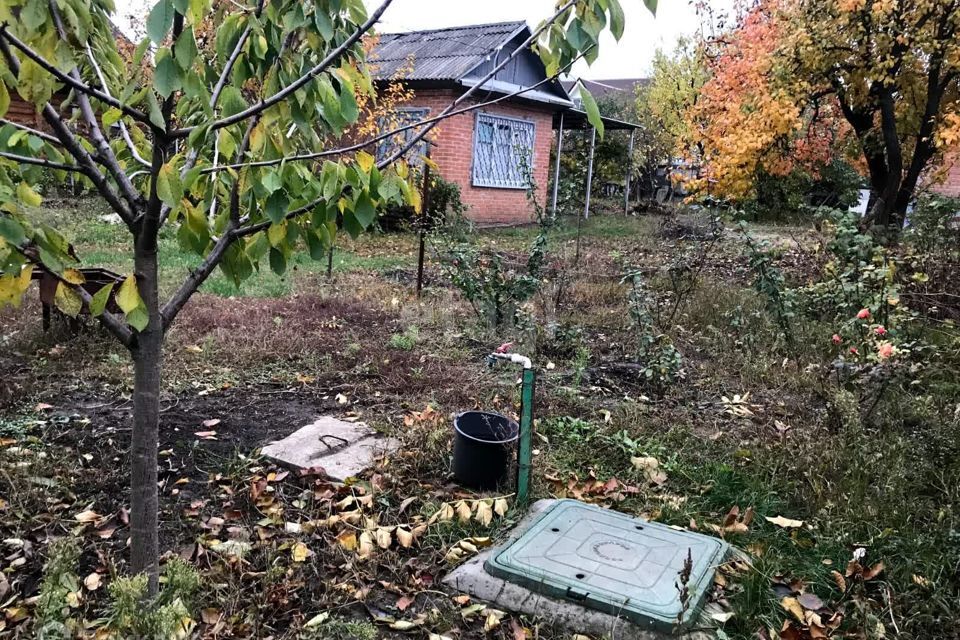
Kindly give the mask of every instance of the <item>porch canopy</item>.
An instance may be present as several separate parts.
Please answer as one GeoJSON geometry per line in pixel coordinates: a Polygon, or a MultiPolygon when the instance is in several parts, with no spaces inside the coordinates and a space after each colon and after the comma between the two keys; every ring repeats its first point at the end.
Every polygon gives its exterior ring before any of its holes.
{"type": "MultiPolygon", "coordinates": [[[[576,108],[568,108],[555,114],[553,120],[553,128],[556,132],[556,152],[551,200],[551,214],[556,214],[560,173],[560,159],[562,148],[564,130],[590,130],[591,134],[585,195],[584,218],[589,218],[595,148],[596,144],[596,130],[590,123],[584,110],[576,108]]],[[[633,170],[632,163],[632,156],[636,130],[642,128],[639,124],[608,117],[601,116],[605,131],[630,131],[630,136],[628,148],[628,158],[625,175],[624,198],[624,210],[625,216],[629,211],[630,182],[633,170]]]]}

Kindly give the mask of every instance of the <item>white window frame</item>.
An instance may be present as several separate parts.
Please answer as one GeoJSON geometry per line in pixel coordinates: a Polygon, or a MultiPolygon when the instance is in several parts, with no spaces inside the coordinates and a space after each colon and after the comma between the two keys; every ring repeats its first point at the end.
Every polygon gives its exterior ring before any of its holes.
{"type": "Polygon", "coordinates": [[[478,112],[475,118],[471,173],[472,185],[476,187],[525,190],[530,187],[530,176],[523,173],[515,145],[511,147],[502,143],[497,144],[493,138],[489,143],[480,141],[480,130],[482,125],[488,124],[494,127],[492,134],[496,138],[496,125],[511,124],[510,135],[512,140],[516,140],[516,133],[521,127],[530,133],[527,164],[528,173],[532,174],[535,166],[536,121],[489,112],[478,112]],[[490,175],[482,175],[483,168],[478,157],[482,145],[489,145],[488,154],[500,153],[503,162],[503,154],[509,155],[509,160],[515,162],[516,177],[512,180],[497,179],[490,175]]]}

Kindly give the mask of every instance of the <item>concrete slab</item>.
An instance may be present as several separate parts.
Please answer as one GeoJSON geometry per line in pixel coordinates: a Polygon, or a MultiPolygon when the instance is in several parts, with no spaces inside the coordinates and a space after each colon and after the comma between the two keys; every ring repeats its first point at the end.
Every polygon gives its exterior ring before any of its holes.
{"type": "Polygon", "coordinates": [[[615,640],[663,640],[680,637],[689,640],[710,640],[716,637],[712,632],[702,630],[716,626],[711,620],[711,614],[721,612],[718,607],[708,604],[701,613],[699,621],[691,627],[699,630],[678,636],[639,628],[622,617],[583,607],[575,603],[546,596],[489,574],[484,570],[484,563],[494,554],[527,531],[543,512],[555,504],[557,500],[541,500],[532,505],[527,515],[522,519],[506,542],[494,548],[485,550],[450,573],[442,580],[445,585],[502,609],[538,617],[547,622],[560,625],[574,632],[615,640]]]}
{"type": "Polygon", "coordinates": [[[362,422],[346,422],[330,416],[325,416],[285,437],[262,448],[263,455],[283,465],[301,469],[320,467],[333,479],[341,481],[356,475],[373,464],[377,458],[396,449],[399,443],[393,439],[384,437],[362,422]]]}

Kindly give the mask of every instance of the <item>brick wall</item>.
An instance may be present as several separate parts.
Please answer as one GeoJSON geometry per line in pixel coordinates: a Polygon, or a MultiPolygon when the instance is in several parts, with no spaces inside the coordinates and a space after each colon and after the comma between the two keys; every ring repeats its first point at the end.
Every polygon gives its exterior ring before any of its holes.
{"type": "Polygon", "coordinates": [[[34,104],[27,102],[16,92],[12,92],[10,96],[10,103],[5,118],[17,123],[27,125],[33,127],[41,127],[45,124],[42,118],[38,113],[34,104]]]}
{"type": "MultiPolygon", "coordinates": [[[[534,220],[534,212],[525,190],[481,187],[474,187],[472,183],[472,156],[476,112],[468,112],[443,120],[432,133],[433,145],[430,158],[439,166],[442,178],[460,185],[463,202],[469,207],[465,216],[483,226],[524,224],[534,220]]],[[[484,112],[531,120],[535,126],[535,137],[533,161],[533,174],[537,187],[537,198],[542,206],[547,207],[547,189],[550,153],[553,136],[552,129],[552,111],[507,101],[481,110],[484,112]]],[[[421,90],[406,106],[430,109],[430,115],[436,115],[457,97],[453,90],[421,90]]]]}
{"type": "Polygon", "coordinates": [[[933,191],[942,195],[956,198],[960,198],[960,152],[947,157],[945,162],[949,167],[944,175],[943,180],[932,187],[933,191]]]}

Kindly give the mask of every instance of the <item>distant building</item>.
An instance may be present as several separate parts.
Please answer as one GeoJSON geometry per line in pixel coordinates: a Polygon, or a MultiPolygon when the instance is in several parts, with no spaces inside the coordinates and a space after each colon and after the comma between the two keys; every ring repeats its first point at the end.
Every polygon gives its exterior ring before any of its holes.
{"type": "Polygon", "coordinates": [[[638,89],[649,84],[650,78],[622,78],[618,79],[592,80],[583,79],[579,82],[573,81],[563,81],[562,85],[576,104],[580,105],[580,88],[581,82],[595,99],[611,97],[610,98],[624,99],[632,101],[635,97],[638,89]]]}
{"type": "MultiPolygon", "coordinates": [[[[538,55],[529,49],[521,53],[484,85],[482,91],[462,105],[477,104],[530,87],[525,93],[490,106],[447,118],[437,128],[430,154],[444,179],[459,184],[469,218],[480,224],[518,224],[533,221],[534,213],[526,195],[532,174],[540,203],[546,203],[554,116],[574,105],[559,81],[547,81],[546,70],[538,55]]],[[[532,34],[525,21],[489,24],[381,35],[370,55],[377,83],[382,86],[400,80],[415,96],[401,108],[411,122],[437,114],[479,81],[532,34]]],[[[383,145],[377,151],[382,157],[391,149],[383,145]]]]}

